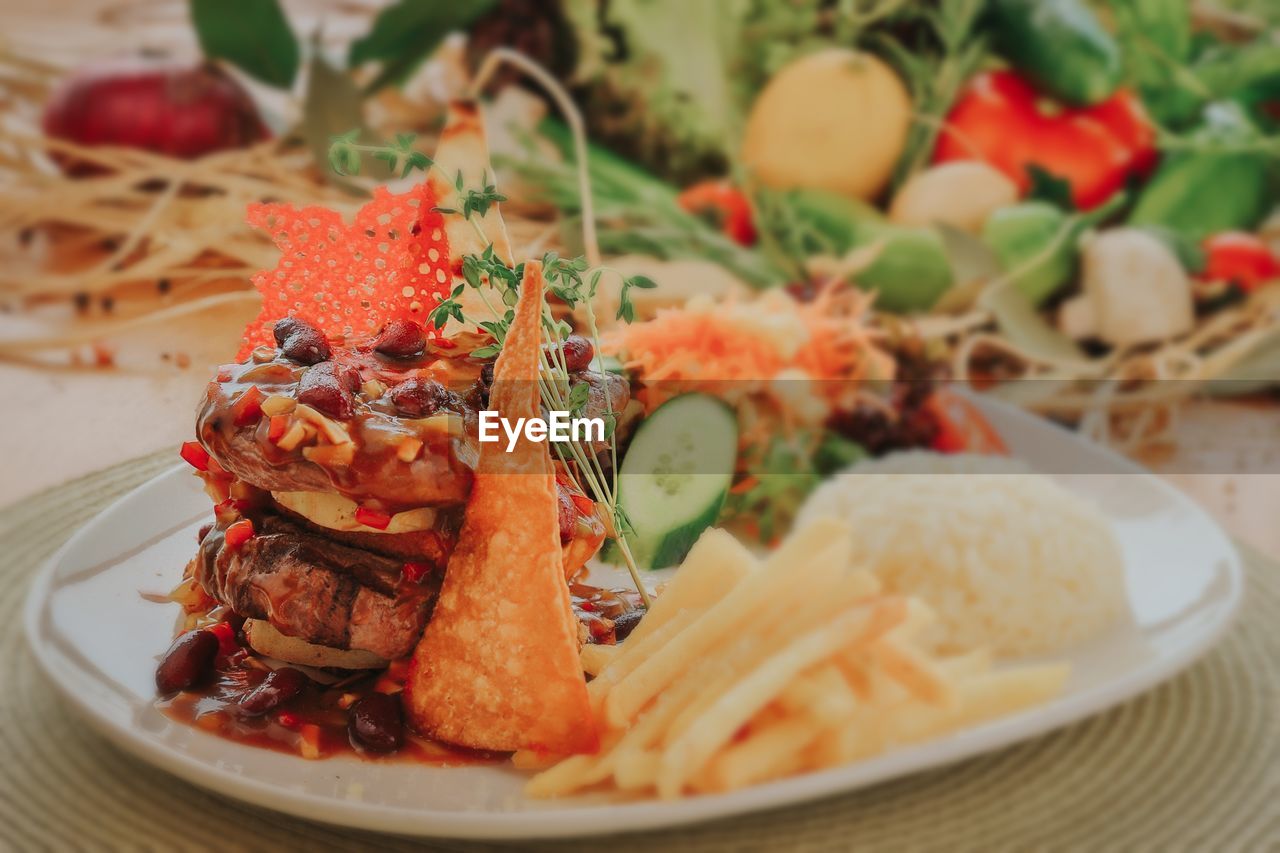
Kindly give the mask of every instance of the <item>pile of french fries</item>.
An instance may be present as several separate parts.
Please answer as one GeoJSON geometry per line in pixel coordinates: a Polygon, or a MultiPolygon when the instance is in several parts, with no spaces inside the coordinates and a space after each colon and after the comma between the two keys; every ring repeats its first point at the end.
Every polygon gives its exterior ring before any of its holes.
{"type": "Polygon", "coordinates": [[[553,797],[591,788],[671,798],[691,793],[722,792],[802,772],[829,768],[1043,702],[1060,691],[1068,672],[1064,664],[994,669],[982,650],[948,658],[926,654],[913,641],[933,615],[920,600],[882,593],[875,577],[867,571],[849,572],[850,530],[838,520],[821,518],[799,529],[762,562],[723,530],[708,530],[628,640],[620,646],[584,646],[583,668],[594,677],[588,687],[601,734],[601,749],[593,754],[564,757],[549,766],[546,755],[516,753],[517,766],[544,769],[527,783],[530,796],[553,797]]]}

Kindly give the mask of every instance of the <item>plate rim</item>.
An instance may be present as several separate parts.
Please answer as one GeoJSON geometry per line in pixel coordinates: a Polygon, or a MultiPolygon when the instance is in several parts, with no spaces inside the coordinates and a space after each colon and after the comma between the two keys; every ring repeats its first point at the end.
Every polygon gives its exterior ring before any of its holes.
{"type": "MultiPolygon", "coordinates": [[[[1167,497],[1200,516],[1221,539],[1226,551],[1223,568],[1230,596],[1222,615],[1172,654],[1130,672],[1118,680],[1060,698],[1048,706],[1032,708],[918,744],[898,748],[855,763],[756,785],[736,791],[668,800],[646,799],[637,801],[558,805],[527,811],[455,811],[415,810],[282,789],[184,754],[150,734],[101,715],[61,675],[40,637],[40,623],[58,567],[67,553],[93,534],[104,517],[160,481],[176,477],[186,469],[178,462],[115,499],[76,530],[33,574],[23,607],[23,626],[26,643],[46,680],[94,730],[131,755],[199,787],[256,806],[331,825],[414,837],[489,840],[577,837],[636,832],[700,823],[734,815],[776,809],[839,795],[926,770],[940,769],[994,750],[1007,748],[1104,712],[1151,689],[1189,667],[1216,645],[1239,616],[1246,581],[1239,550],[1223,527],[1188,496],[1138,464],[1101,445],[1087,445],[1130,473],[1144,477],[1167,497]]],[[[1083,439],[1058,425],[987,397],[982,404],[1038,429],[1052,429],[1083,445],[1083,439]]],[[[207,732],[196,732],[203,737],[222,739],[207,732]]]]}

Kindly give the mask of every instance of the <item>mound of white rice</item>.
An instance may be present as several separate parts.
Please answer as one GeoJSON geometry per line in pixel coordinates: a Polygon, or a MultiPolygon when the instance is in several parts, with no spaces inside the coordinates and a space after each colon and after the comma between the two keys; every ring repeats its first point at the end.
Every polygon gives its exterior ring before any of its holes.
{"type": "Polygon", "coordinates": [[[911,452],[860,464],[822,485],[811,495],[800,514],[800,522],[822,515],[848,520],[853,532],[853,565],[873,569],[889,591],[919,596],[936,611],[937,621],[929,638],[943,654],[987,647],[997,655],[1015,657],[1056,651],[1095,636],[1128,612],[1120,548],[1108,523],[1091,504],[1019,462],[1005,458],[911,452]]]}

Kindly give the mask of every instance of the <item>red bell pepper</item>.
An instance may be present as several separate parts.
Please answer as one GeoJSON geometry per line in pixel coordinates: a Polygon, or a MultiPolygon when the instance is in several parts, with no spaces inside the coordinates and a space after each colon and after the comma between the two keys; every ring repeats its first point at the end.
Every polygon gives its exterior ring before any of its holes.
{"type": "Polygon", "coordinates": [[[1265,241],[1256,235],[1245,232],[1224,232],[1205,238],[1202,246],[1205,253],[1205,267],[1199,278],[1212,282],[1224,282],[1235,286],[1246,292],[1251,292],[1269,280],[1280,278],[1280,262],[1265,241]]]}
{"type": "Polygon", "coordinates": [[[366,526],[380,530],[385,530],[389,525],[392,518],[391,514],[375,509],[364,507],[357,507],[355,514],[355,518],[357,522],[366,526]]]}
{"type": "Polygon", "coordinates": [[[203,472],[209,470],[210,458],[209,454],[198,442],[189,441],[182,444],[180,450],[180,457],[197,470],[203,472]]]}
{"type": "Polygon", "coordinates": [[[1112,196],[1131,175],[1148,171],[1156,161],[1155,128],[1135,94],[1122,88],[1104,102],[1088,108],[1070,108],[1040,96],[1030,84],[1012,71],[994,71],[978,74],[967,85],[948,116],[934,153],[934,163],[962,160],[983,160],[1006,174],[1024,192],[1031,186],[1030,167],[1034,166],[1071,184],[1073,201],[1082,209],[1093,208],[1112,196]]]}
{"type": "Polygon", "coordinates": [[[232,406],[233,421],[235,426],[240,427],[257,422],[262,415],[261,403],[265,397],[256,385],[250,385],[240,396],[232,406]]]}
{"type": "Polygon", "coordinates": [[[403,564],[402,571],[402,577],[406,582],[417,584],[422,582],[432,571],[433,567],[427,563],[410,561],[403,564]]]}
{"type": "Polygon", "coordinates": [[[695,184],[682,191],[678,197],[678,202],[683,209],[692,214],[707,217],[717,224],[722,232],[735,242],[745,246],[754,245],[757,239],[750,203],[744,193],[724,181],[709,180],[695,184]]]}
{"type": "Polygon", "coordinates": [[[226,545],[230,548],[237,548],[245,543],[255,535],[253,523],[250,519],[242,519],[229,525],[224,535],[226,545]]]}
{"type": "Polygon", "coordinates": [[[274,415],[270,417],[268,428],[268,440],[276,444],[283,436],[290,426],[291,420],[290,415],[274,415]]]}
{"type": "Polygon", "coordinates": [[[992,455],[1007,455],[1009,451],[1003,440],[978,409],[964,397],[944,389],[937,389],[930,397],[924,407],[933,417],[937,427],[931,448],[942,453],[974,453],[992,455]]]}

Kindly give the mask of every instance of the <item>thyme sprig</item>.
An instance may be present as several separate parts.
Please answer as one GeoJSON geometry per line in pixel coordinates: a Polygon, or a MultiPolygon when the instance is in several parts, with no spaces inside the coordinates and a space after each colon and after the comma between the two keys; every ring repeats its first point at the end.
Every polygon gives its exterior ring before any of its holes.
{"type": "MultiPolygon", "coordinates": [[[[474,358],[491,358],[500,353],[514,317],[525,265],[507,266],[478,224],[494,205],[506,200],[487,175],[480,188],[467,188],[460,172],[449,179],[458,194],[453,206],[435,208],[445,214],[460,214],[476,231],[485,247],[479,254],[470,253],[461,257],[462,280],[429,313],[431,323],[441,329],[449,322],[472,323],[489,334],[494,342],[471,352],[474,358]],[[461,300],[468,288],[474,289],[488,312],[488,317],[469,317],[461,300]]],[[[595,353],[603,351],[593,305],[607,274],[620,279],[617,319],[630,323],[636,316],[631,291],[656,287],[652,280],[642,275],[627,277],[604,266],[592,270],[584,257],[565,258],[549,251],[541,258],[546,291],[572,310],[581,310],[595,353]]],[[[652,603],[626,538],[634,531],[618,501],[617,480],[604,470],[599,454],[575,441],[552,444],[573,486],[606,508],[615,538],[634,584],[646,608],[652,603]]],[[[555,316],[545,296],[541,308],[543,330],[549,344],[541,348],[538,380],[541,403],[550,411],[583,412],[591,391],[585,382],[571,382],[563,347],[573,329],[566,321],[555,316]]],[[[392,173],[404,177],[416,170],[440,169],[431,158],[413,148],[414,138],[411,134],[398,134],[394,141],[383,145],[358,144],[358,130],[331,138],[329,165],[343,175],[358,175],[364,155],[386,163],[392,173]]],[[[603,383],[605,398],[605,436],[610,456],[610,472],[617,472],[616,429],[620,412],[615,410],[608,381],[603,383]]]]}

